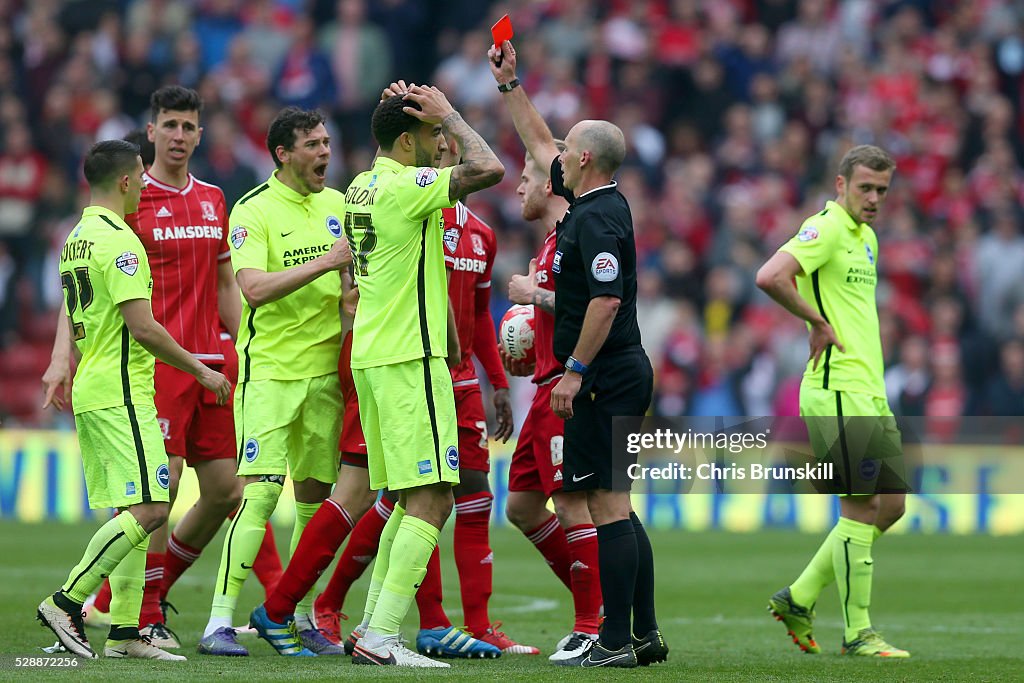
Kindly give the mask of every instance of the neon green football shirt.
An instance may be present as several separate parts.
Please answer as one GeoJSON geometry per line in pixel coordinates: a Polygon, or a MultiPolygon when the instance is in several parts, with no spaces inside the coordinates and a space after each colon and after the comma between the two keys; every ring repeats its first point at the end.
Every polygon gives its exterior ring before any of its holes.
{"type": "Polygon", "coordinates": [[[796,257],[804,272],[795,279],[799,294],[827,320],[846,350],[845,354],[829,345],[815,370],[809,360],[803,381],[824,389],[861,392],[880,397],[885,396],[883,359],[875,294],[877,278],[878,243],[875,233],[868,224],[857,224],[839,204],[830,200],[823,211],[805,220],[798,233],[779,249],[796,257]]]}
{"type": "MultiPolygon", "coordinates": [[[[341,337],[339,305],[341,294],[340,272],[327,272],[293,293],[253,309],[243,295],[241,323],[236,343],[239,359],[239,382],[266,379],[291,380],[322,376],[337,371],[341,337]]],[[[269,180],[244,196],[234,205],[229,219],[231,258],[234,271],[249,268],[265,272],[280,272],[307,262],[328,252],[343,232],[341,218],[344,214],[344,196],[336,190],[327,188],[320,192],[301,195],[278,180],[276,170],[269,180]]]]}
{"type": "Polygon", "coordinates": [[[447,286],[442,237],[444,228],[441,209],[456,205],[448,196],[452,167],[441,169],[405,166],[385,157],[378,157],[371,170],[362,173],[353,180],[346,193],[345,228],[353,254],[353,266],[360,296],[353,327],[352,368],[364,368],[397,363],[430,356],[444,357],[447,353],[447,286]]]}
{"type": "Polygon", "coordinates": [[[65,310],[71,321],[71,336],[83,356],[74,377],[73,394],[74,413],[78,413],[125,405],[152,405],[154,393],[154,358],[130,334],[118,307],[122,302],[138,299],[151,300],[153,281],[144,245],[121,217],[106,208],[91,205],[84,210],[81,220],[70,233],[61,252],[59,267],[65,298],[65,310]]]}

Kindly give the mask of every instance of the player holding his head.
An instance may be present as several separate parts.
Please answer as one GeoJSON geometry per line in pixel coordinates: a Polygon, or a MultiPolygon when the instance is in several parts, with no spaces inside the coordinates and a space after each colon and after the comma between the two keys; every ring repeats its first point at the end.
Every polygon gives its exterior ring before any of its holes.
{"type": "MultiPolygon", "coordinates": [[[[487,612],[492,589],[493,554],[488,540],[492,500],[487,474],[490,468],[486,418],[473,357],[479,358],[494,389],[494,403],[498,426],[495,438],[506,440],[511,436],[513,422],[508,386],[495,343],[494,324],[489,308],[491,270],[497,250],[494,231],[460,201],[455,207],[443,209],[445,262],[449,272],[448,291],[460,348],[465,350],[461,362],[451,369],[459,434],[460,484],[453,489],[456,518],[453,553],[459,573],[465,630],[454,627],[443,609],[439,553],[436,547],[416,597],[421,627],[415,642],[419,653],[451,657],[495,657],[501,654],[539,654],[539,649],[515,642],[492,623],[487,612]]],[[[327,587],[316,601],[318,626],[339,638],[339,614],[352,583],[360,577],[377,553],[381,533],[394,508],[397,495],[388,491],[367,515],[359,521],[327,587]]],[[[460,154],[457,141],[448,136],[440,164],[443,168],[459,163],[460,154]]],[[[408,91],[404,83],[395,83],[383,93],[385,98],[408,91]]],[[[362,634],[357,626],[345,645],[350,649],[362,634]]]]}
{"type": "Polygon", "coordinates": [[[835,181],[836,200],[827,202],[824,210],[805,220],[797,234],[762,266],[755,283],[785,309],[808,323],[810,356],[800,387],[800,413],[806,422],[816,458],[823,460],[838,456],[837,472],[860,471],[860,458],[872,458],[881,470],[870,491],[857,490],[852,480],[841,481],[840,519],[798,579],[769,598],[769,610],[784,623],[795,644],[808,653],[821,651],[812,634],[814,606],[822,590],[835,579],[838,585],[845,627],[843,654],[890,658],[910,657],[908,652],[888,644],[872,626],[868,611],[873,573],[872,543],[903,516],[906,493],[902,464],[901,435],[886,399],[882,350],[875,294],[879,240],[871,227],[887,197],[896,164],[886,151],[868,144],[850,149],[841,161],[835,181]]]}
{"type": "MultiPolygon", "coordinates": [[[[137,209],[143,186],[143,166],[138,147],[123,140],[97,142],[85,156],[84,173],[90,188],[90,203],[62,249],[59,267],[67,304],[58,326],[57,348],[65,348],[72,339],[82,356],[74,381],[74,408],[91,508],[115,507],[123,512],[106,523],[92,538],[83,557],[60,590],[39,605],[37,618],[54,631],[63,646],[78,656],[94,658],[81,618],[82,603],[109,575],[114,593],[110,632],[103,652],[107,656],[183,661],[182,657],[164,652],[140,636],[138,626],[149,534],[165,523],[168,512],[170,474],[153,401],[153,356],[193,376],[223,405],[231,394],[228,380],[183,349],[154,318],[150,302],[153,284],[145,249],[123,218],[137,209]]],[[[46,382],[46,401],[62,408],[63,400],[55,394],[60,382],[46,382]]]]}
{"type": "MultiPolygon", "coordinates": [[[[337,370],[341,335],[340,305],[342,290],[340,271],[351,262],[348,244],[342,236],[343,195],[324,186],[332,152],[322,113],[290,107],[281,111],[270,125],[266,143],[277,168],[268,180],[238,200],[230,216],[231,261],[243,296],[242,320],[236,345],[239,357],[239,378],[234,401],[238,470],[244,486],[241,506],[227,533],[215,586],[211,615],[198,649],[203,654],[247,656],[247,650],[237,642],[231,621],[241,588],[250,571],[265,534],[266,525],[277,504],[287,474],[292,477],[296,504],[296,521],[292,538],[293,552],[307,524],[330,493],[338,474],[337,447],[341,425],[342,403],[337,370]]],[[[291,630],[286,628],[289,640],[282,654],[314,654],[295,643],[291,630]]],[[[338,515],[351,525],[350,514],[339,507],[338,515]]]]}
{"type": "MultiPolygon", "coordinates": [[[[524,220],[536,222],[543,242],[538,255],[531,261],[528,275],[513,275],[509,284],[509,298],[513,303],[534,305],[534,346],[536,361],[532,367],[514,359],[501,349],[502,360],[511,374],[521,376],[531,375],[537,388],[510,466],[506,516],[535,546],[555,573],[572,593],[575,610],[575,623],[569,636],[563,638],[550,660],[557,663],[571,660],[583,653],[588,642],[597,638],[602,599],[598,567],[597,535],[584,492],[563,491],[563,459],[564,421],[550,410],[550,394],[565,369],[553,354],[553,331],[556,294],[552,269],[556,242],[555,224],[565,215],[568,204],[563,198],[553,193],[547,169],[527,152],[517,192],[521,199],[521,213],[524,220]],[[546,507],[549,498],[554,502],[555,515],[546,507]]],[[[564,141],[555,140],[558,151],[565,151],[564,141]]]]}
{"type": "Polygon", "coordinates": [[[356,177],[346,192],[345,228],[353,250],[354,273],[361,294],[354,324],[351,366],[359,401],[360,419],[366,440],[371,488],[387,488],[399,494],[399,501],[384,528],[361,627],[366,630],[355,647],[353,661],[361,664],[447,667],[407,649],[402,642],[399,631],[453,504],[452,486],[458,484],[460,461],[452,379],[443,357],[453,366],[459,361],[458,341],[449,311],[443,248],[443,208],[450,208],[463,196],[498,183],[505,170],[479,135],[469,127],[438,89],[414,86],[404,95],[395,95],[381,101],[373,113],[371,128],[381,150],[372,168],[356,177]],[[437,170],[446,146],[445,133],[455,138],[462,153],[462,163],[437,170]]]}

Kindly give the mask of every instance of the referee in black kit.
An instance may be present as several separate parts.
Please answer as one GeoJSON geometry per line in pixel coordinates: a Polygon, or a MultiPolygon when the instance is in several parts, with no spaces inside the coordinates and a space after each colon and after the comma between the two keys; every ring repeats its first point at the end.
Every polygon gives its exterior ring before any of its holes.
{"type": "Polygon", "coordinates": [[[557,242],[552,266],[556,287],[554,353],[567,369],[552,392],[552,410],[565,421],[563,491],[587,491],[589,508],[597,529],[601,585],[606,616],[598,641],[574,658],[557,662],[568,666],[629,668],[666,660],[668,649],[657,625],[654,602],[654,565],[652,547],[642,524],[631,508],[626,453],[613,459],[612,417],[644,415],[651,401],[654,371],[642,346],[636,313],[636,253],[630,208],[612,178],[626,155],[622,131],[606,121],[581,121],[565,137],[566,149],[560,155],[550,131],[515,77],[516,53],[508,41],[488,51],[490,65],[519,134],[531,156],[539,162],[550,158],[552,192],[567,198],[571,207],[556,228],[557,242]]]}

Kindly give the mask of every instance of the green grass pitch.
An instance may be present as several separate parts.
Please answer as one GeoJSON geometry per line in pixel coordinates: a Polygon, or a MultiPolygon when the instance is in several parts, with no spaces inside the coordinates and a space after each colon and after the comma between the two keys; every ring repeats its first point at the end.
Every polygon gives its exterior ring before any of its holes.
{"type": "MultiPolygon", "coordinates": [[[[448,672],[429,671],[430,678],[468,680],[937,681],[1024,681],[1024,597],[1024,546],[1020,537],[922,535],[884,537],[875,547],[876,570],[872,611],[875,624],[890,641],[913,652],[907,661],[864,661],[839,657],[842,628],[835,588],[827,589],[819,603],[816,636],[824,654],[802,655],[764,608],[770,594],[793,578],[817,547],[818,536],[784,532],[739,534],[656,531],[651,534],[656,553],[659,620],[671,650],[668,663],[631,671],[580,671],[551,666],[545,657],[571,626],[570,597],[523,536],[506,527],[493,530],[495,592],[490,613],[512,637],[542,648],[540,657],[506,656],[494,661],[455,661],[448,672]]],[[[181,665],[126,661],[81,662],[77,668],[15,668],[15,656],[42,656],[39,647],[53,644],[54,637],[34,620],[36,604],[60,585],[96,526],[3,524],[0,596],[0,680],[153,681],[240,681],[390,678],[423,679],[425,671],[356,668],[344,658],[290,660],[274,655],[267,644],[245,636],[251,658],[227,659],[199,656],[194,649],[206,620],[222,535],[175,587],[170,598],[182,614],[171,618],[189,661],[181,665]]],[[[457,577],[450,555],[450,530],[442,538],[446,603],[454,623],[460,618],[457,577]]],[[[263,595],[253,578],[246,584],[235,621],[240,624],[263,595]]],[[[356,622],[362,607],[366,578],[351,593],[345,610],[356,622]]],[[[90,629],[92,644],[101,648],[105,633],[90,629]]],[[[415,638],[415,608],[404,633],[415,638]]],[[[281,533],[278,546],[287,549],[287,534],[281,533]]]]}

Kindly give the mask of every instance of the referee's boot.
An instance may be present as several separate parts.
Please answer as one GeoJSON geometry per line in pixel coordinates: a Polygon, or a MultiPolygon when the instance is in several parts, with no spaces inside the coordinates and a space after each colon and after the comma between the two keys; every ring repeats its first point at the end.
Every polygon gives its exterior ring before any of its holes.
{"type": "Polygon", "coordinates": [[[633,650],[636,656],[637,662],[639,666],[648,666],[652,664],[666,661],[669,653],[669,649],[659,629],[655,629],[648,632],[646,635],[639,639],[633,636],[632,641],[633,650]]]}
{"type": "Polygon", "coordinates": [[[599,640],[585,642],[583,651],[575,657],[552,662],[556,665],[589,668],[603,667],[620,668],[634,668],[638,666],[638,661],[631,642],[616,650],[611,650],[602,645],[599,640]]]}

